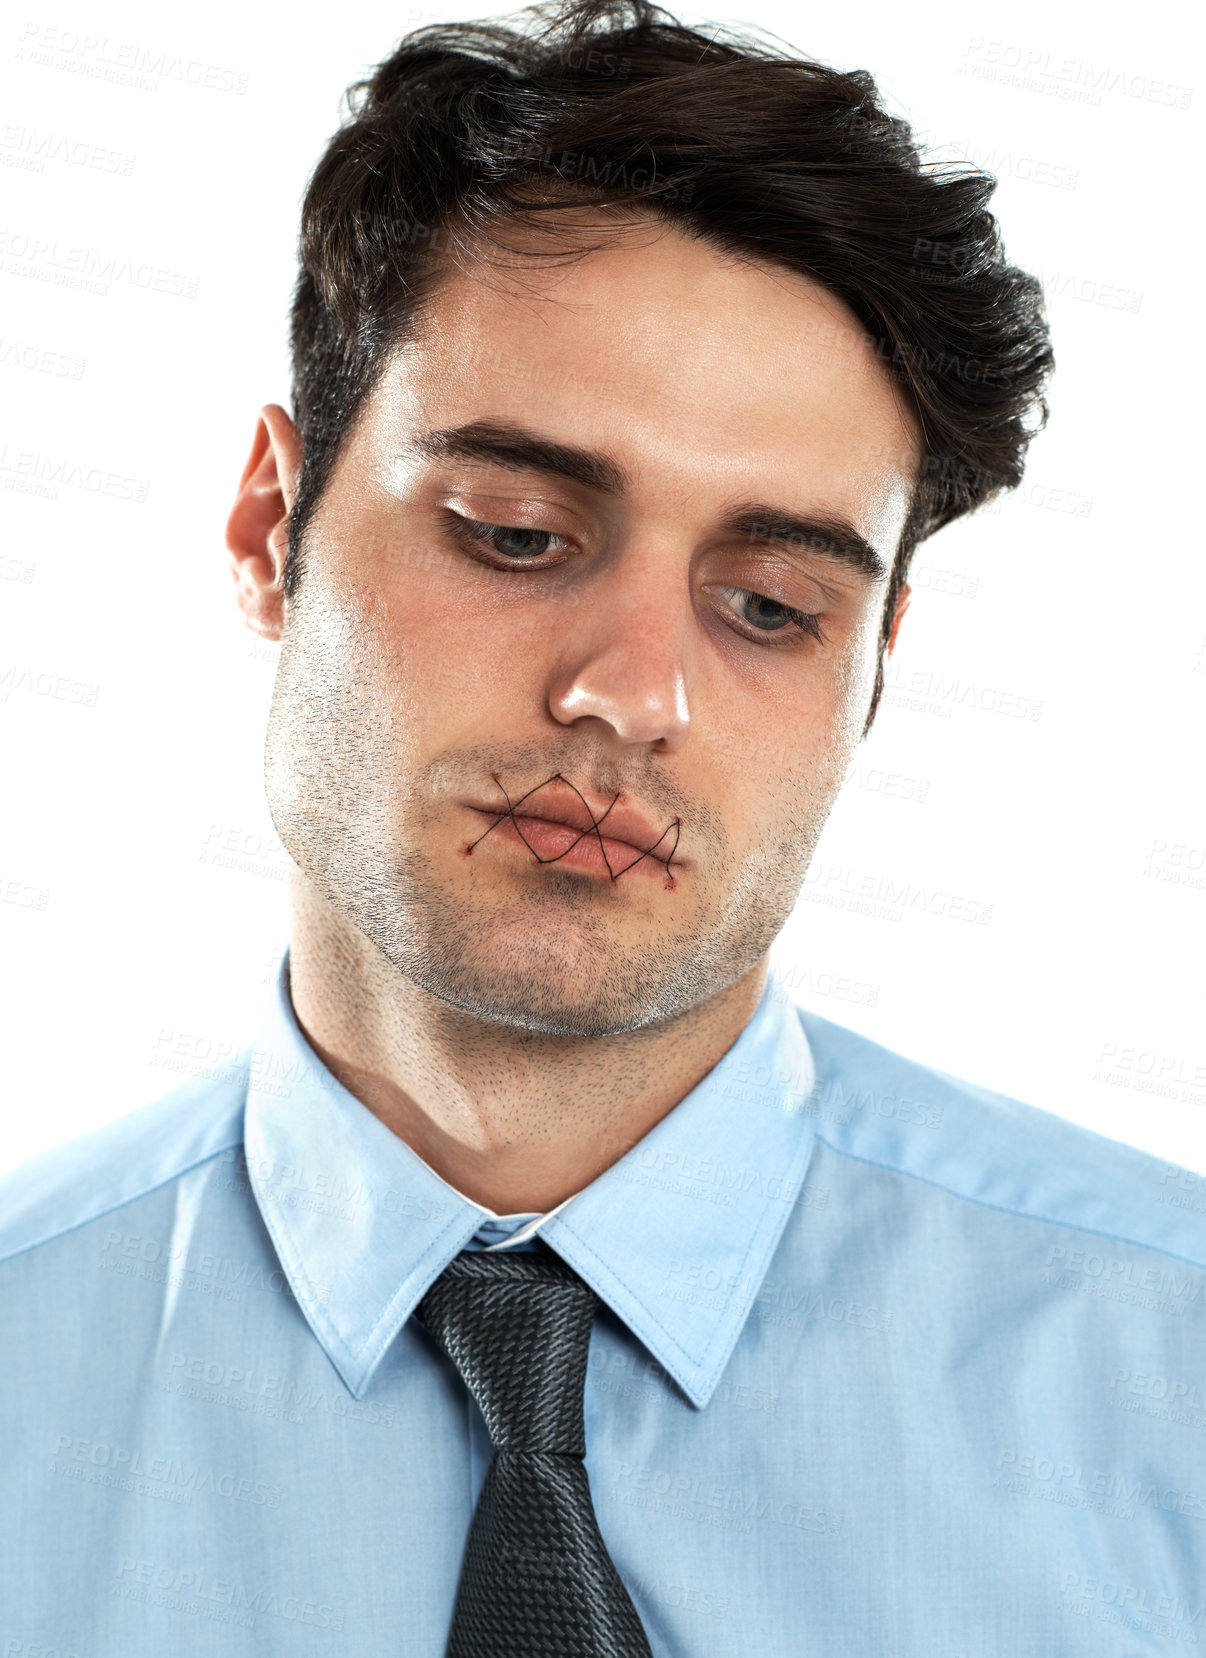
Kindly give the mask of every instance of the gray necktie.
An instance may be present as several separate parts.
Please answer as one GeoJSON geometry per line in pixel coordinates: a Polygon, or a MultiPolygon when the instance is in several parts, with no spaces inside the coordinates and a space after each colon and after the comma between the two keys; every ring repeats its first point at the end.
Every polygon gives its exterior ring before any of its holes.
{"type": "Polygon", "coordinates": [[[586,1474],[583,1392],[596,1297],[572,1270],[544,1248],[538,1253],[463,1253],[454,1259],[420,1302],[415,1314],[456,1368],[482,1411],[495,1452],[469,1529],[446,1658],[652,1658],[646,1634],[599,1532],[586,1474]]]}

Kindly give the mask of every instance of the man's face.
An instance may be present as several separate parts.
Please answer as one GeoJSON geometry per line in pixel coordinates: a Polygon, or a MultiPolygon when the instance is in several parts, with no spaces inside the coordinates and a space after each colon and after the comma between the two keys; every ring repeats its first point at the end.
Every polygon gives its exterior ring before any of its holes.
{"type": "Polygon", "coordinates": [[[268,738],[268,799],[281,840],[314,888],[398,969],[430,993],[488,1020],[560,1035],[603,1036],[679,1016],[757,966],[788,915],[868,714],[887,579],[907,509],[916,465],[915,430],[851,313],[829,292],[780,269],[738,262],[672,229],[647,225],[573,263],[444,279],[413,343],[394,357],[343,451],[307,534],[304,578],[288,610],[268,738]]]}

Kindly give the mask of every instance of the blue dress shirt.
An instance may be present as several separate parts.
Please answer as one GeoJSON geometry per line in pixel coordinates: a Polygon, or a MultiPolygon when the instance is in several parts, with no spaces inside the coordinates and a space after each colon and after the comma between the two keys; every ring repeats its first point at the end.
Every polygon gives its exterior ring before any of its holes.
{"type": "MultiPolygon", "coordinates": [[[[599,1295],[586,1387],[587,1468],[601,1531],[660,1658],[972,1658],[1173,1653],[1206,1640],[1206,1180],[1045,1113],[920,1066],[792,1005],[773,977],[752,1020],[720,1064],[624,1158],[535,1227],[599,1295]]],[[[0,1327],[3,1331],[0,1658],[443,1658],[466,1533],[492,1451],[476,1404],[410,1313],[457,1251],[530,1237],[534,1217],[492,1217],[445,1183],[322,1066],[294,1020],[286,961],[259,1040],[236,1062],[23,1167],[0,1182],[0,1327]]]]}

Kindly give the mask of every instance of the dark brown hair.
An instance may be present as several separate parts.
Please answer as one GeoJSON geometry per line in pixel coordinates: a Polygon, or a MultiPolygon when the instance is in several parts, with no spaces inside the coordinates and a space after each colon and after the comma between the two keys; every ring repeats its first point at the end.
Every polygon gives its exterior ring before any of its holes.
{"type": "Polygon", "coordinates": [[[777,264],[824,284],[850,306],[902,387],[918,421],[925,453],[886,596],[879,668],[868,725],[882,690],[882,649],[913,549],[924,536],[1020,482],[1027,442],[1047,417],[1042,387],[1053,364],[1038,281],[1007,263],[988,201],[997,181],[982,171],[925,165],[906,123],[887,114],[867,72],[839,72],[730,30],[696,31],[648,0],[551,0],[499,21],[432,25],[413,32],[347,98],[348,115],[312,175],[304,201],[291,333],[294,411],[304,454],[283,582],[290,598],[300,583],[304,534],[344,442],[393,349],[404,340],[441,274],[504,242],[507,222],[543,223],[560,207],[607,203],[658,217],[729,252],[777,264]]]}

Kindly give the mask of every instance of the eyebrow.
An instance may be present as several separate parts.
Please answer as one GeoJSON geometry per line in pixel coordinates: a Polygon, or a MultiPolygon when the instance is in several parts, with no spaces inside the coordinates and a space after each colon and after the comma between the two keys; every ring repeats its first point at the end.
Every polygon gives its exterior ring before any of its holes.
{"type": "MultiPolygon", "coordinates": [[[[410,449],[436,460],[456,459],[561,477],[610,498],[623,495],[631,482],[620,464],[598,452],[556,442],[517,424],[475,421],[460,426],[429,431],[412,439],[410,449]]],[[[773,545],[790,554],[792,550],[818,554],[872,582],[885,580],[889,569],[871,544],[842,518],[824,513],[804,515],[757,502],[744,502],[726,512],[718,526],[723,534],[773,545]]]]}

